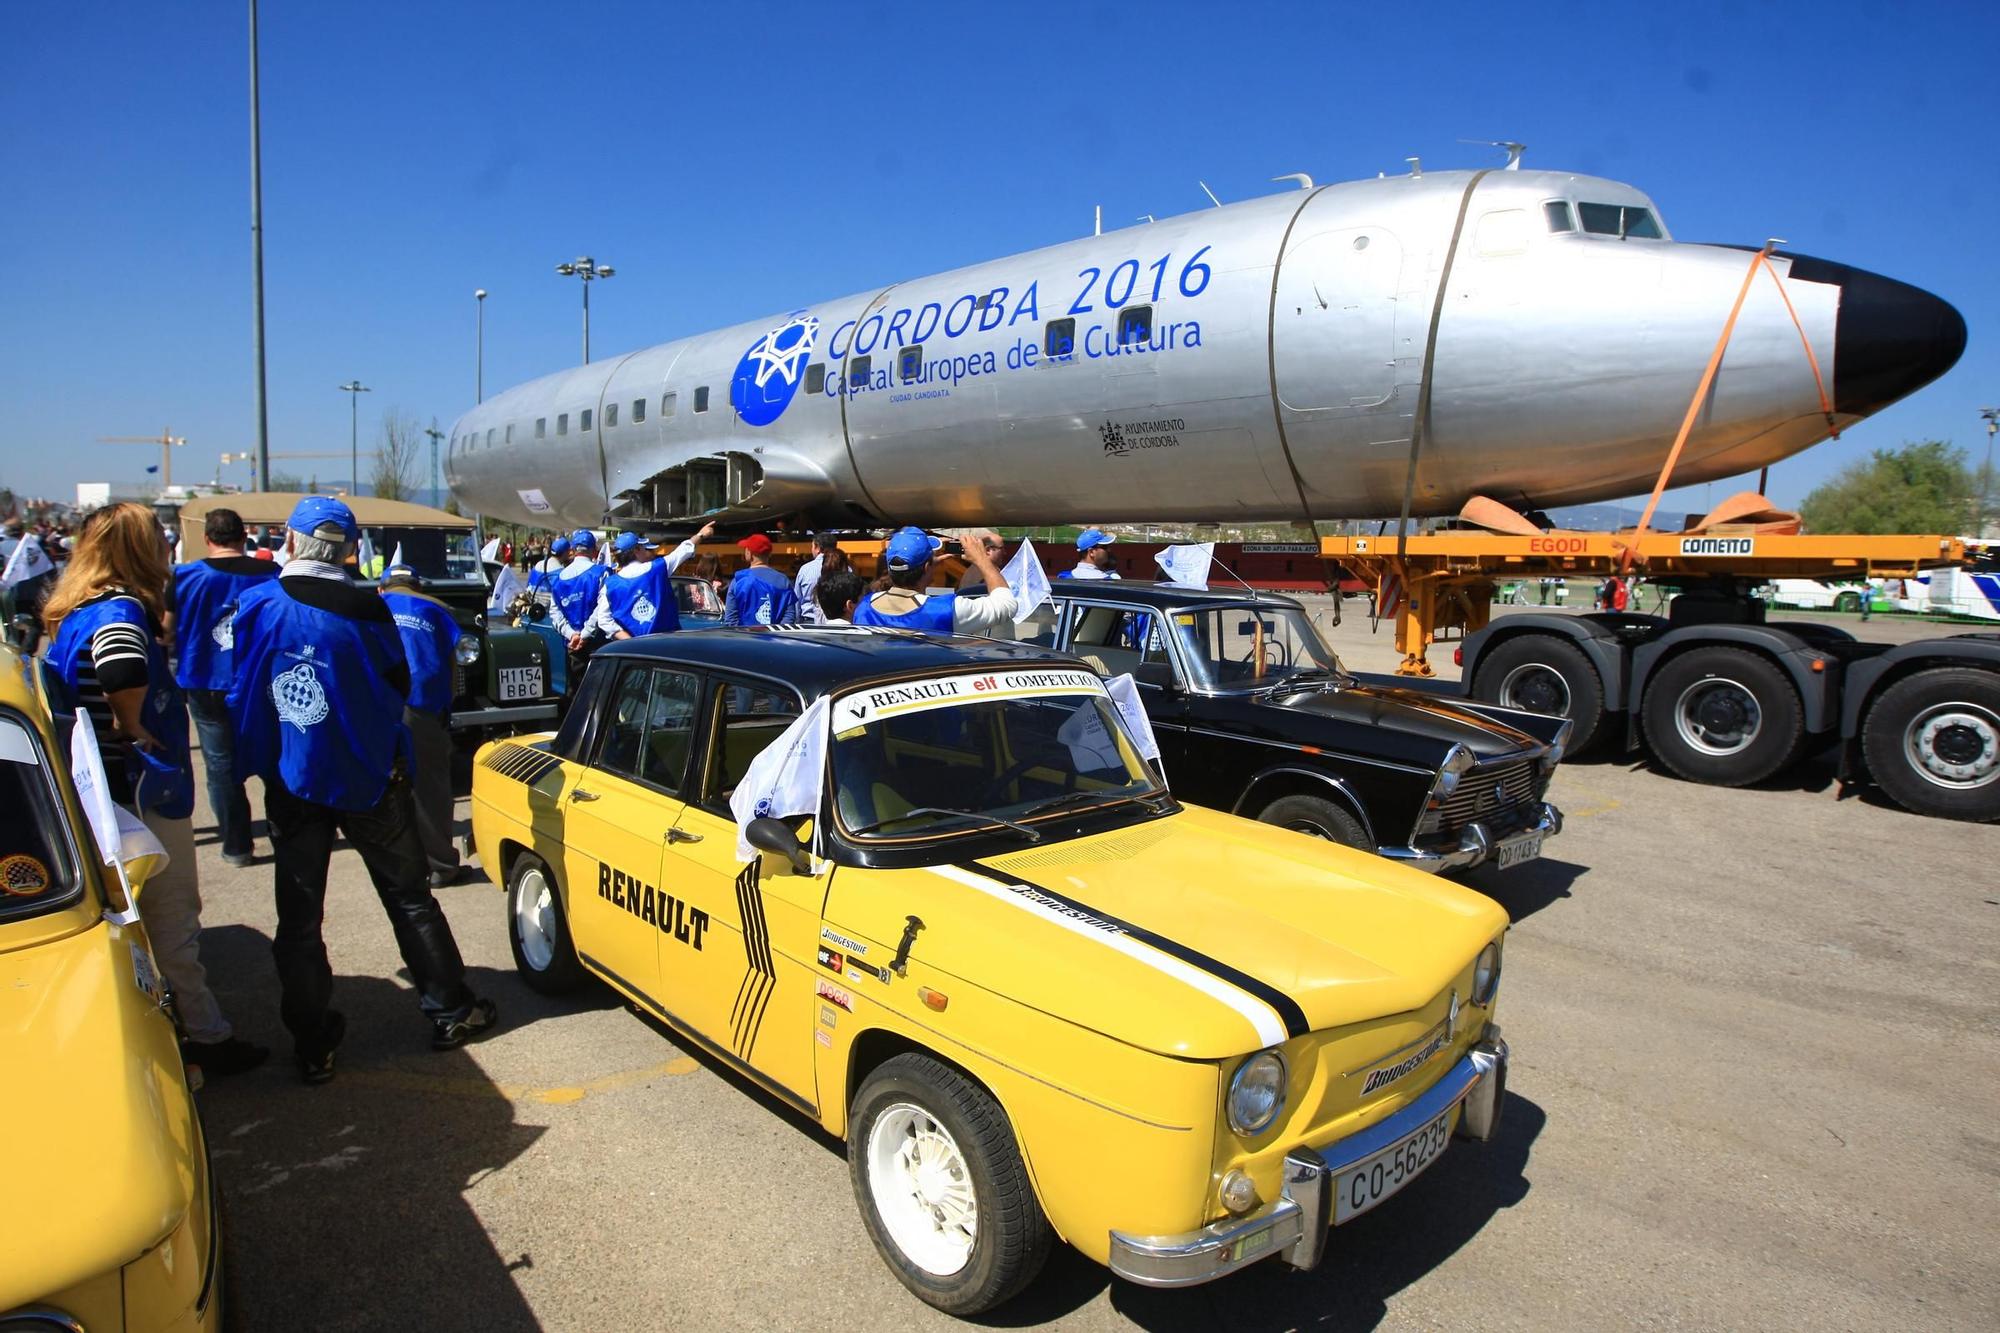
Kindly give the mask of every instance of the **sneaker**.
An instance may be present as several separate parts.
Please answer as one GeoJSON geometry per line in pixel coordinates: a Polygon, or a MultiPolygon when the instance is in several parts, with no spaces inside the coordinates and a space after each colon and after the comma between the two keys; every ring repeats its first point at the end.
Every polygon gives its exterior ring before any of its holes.
{"type": "Polygon", "coordinates": [[[248,867],[254,864],[255,858],[253,851],[236,852],[224,851],[221,855],[221,859],[230,866],[241,868],[248,867]]]}
{"type": "Polygon", "coordinates": [[[441,1051],[455,1049],[492,1029],[497,1021],[497,1007],[491,999],[476,999],[463,1016],[456,1018],[440,1018],[433,1021],[432,1049],[441,1051]]]}
{"type": "Polygon", "coordinates": [[[324,1084],[334,1078],[336,1053],[345,1036],[345,1020],[342,1012],[329,1010],[323,1026],[320,1040],[312,1051],[302,1047],[296,1053],[302,1080],[309,1085],[324,1084]]]}
{"type": "Polygon", "coordinates": [[[265,1062],[270,1053],[269,1048],[233,1036],[222,1041],[209,1043],[183,1041],[179,1047],[185,1064],[200,1068],[207,1077],[226,1077],[250,1071],[265,1062]]]}

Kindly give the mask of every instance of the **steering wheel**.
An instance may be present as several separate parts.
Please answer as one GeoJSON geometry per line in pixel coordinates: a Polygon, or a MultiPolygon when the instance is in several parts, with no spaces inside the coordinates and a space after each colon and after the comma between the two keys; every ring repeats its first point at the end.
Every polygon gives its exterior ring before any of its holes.
{"type": "MultiPolygon", "coordinates": [[[[1045,756],[1033,755],[1016,761],[984,786],[975,799],[982,806],[999,802],[1006,787],[1031,769],[1047,762],[1045,756]]],[[[1076,774],[1072,771],[1066,773],[1065,790],[1075,789],[1076,774]]],[[[1056,765],[1059,769],[1066,766],[1056,765]]]]}

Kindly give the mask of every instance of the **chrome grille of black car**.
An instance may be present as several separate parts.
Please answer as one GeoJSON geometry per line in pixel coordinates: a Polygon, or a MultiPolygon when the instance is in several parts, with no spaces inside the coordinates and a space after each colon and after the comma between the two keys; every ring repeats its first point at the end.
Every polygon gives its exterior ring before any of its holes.
{"type": "Polygon", "coordinates": [[[1502,831],[1519,822],[1539,796],[1541,778],[1535,758],[1524,758],[1476,767],[1465,774],[1456,791],[1440,807],[1440,832],[1454,834],[1470,822],[1479,821],[1493,831],[1502,831]]]}

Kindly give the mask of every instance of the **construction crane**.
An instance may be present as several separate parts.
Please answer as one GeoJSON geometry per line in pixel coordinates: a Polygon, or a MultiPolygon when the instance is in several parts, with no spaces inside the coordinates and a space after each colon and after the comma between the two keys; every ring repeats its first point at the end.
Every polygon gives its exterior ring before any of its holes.
{"type": "Polygon", "coordinates": [[[166,428],[159,437],[97,437],[99,443],[147,444],[161,447],[162,453],[159,467],[162,491],[171,485],[171,451],[173,447],[184,446],[187,442],[185,438],[173,436],[166,428]]]}
{"type": "MultiPolygon", "coordinates": [[[[334,451],[318,452],[290,451],[269,453],[269,458],[273,460],[283,460],[337,458],[343,456],[334,451]]],[[[230,452],[220,454],[216,478],[219,486],[221,468],[237,462],[253,462],[256,456],[254,451],[230,452]]],[[[268,477],[264,481],[268,488],[268,477]]]]}

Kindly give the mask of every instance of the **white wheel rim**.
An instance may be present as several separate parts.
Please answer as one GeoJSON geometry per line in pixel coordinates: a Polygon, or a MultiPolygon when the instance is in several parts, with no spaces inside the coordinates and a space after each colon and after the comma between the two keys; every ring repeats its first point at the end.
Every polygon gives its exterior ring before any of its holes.
{"type": "Polygon", "coordinates": [[[969,1261],[977,1234],[977,1201],[968,1163],[949,1131],[925,1109],[909,1103],[895,1103],[884,1110],[870,1127],[865,1148],[869,1191],[876,1210],[897,1248],[917,1267],[934,1276],[949,1277],[961,1271],[969,1261]]]}
{"type": "Polygon", "coordinates": [[[552,888],[545,874],[538,868],[529,868],[521,875],[516,887],[514,907],[515,926],[523,957],[532,970],[545,971],[554,959],[557,909],[552,888]]]}
{"type": "Polygon", "coordinates": [[[2000,718],[1977,705],[1954,703],[1930,708],[1911,721],[1905,733],[1905,747],[1913,770],[1936,786],[1957,790],[1976,789],[2000,779],[2000,718]]]}
{"type": "Polygon", "coordinates": [[[1713,756],[1731,756],[1751,747],[1761,732],[1761,710],[1753,692],[1739,682],[1723,677],[1707,677],[1689,686],[1678,699],[1675,709],[1676,727],[1682,739],[1695,750],[1713,756]]]}

